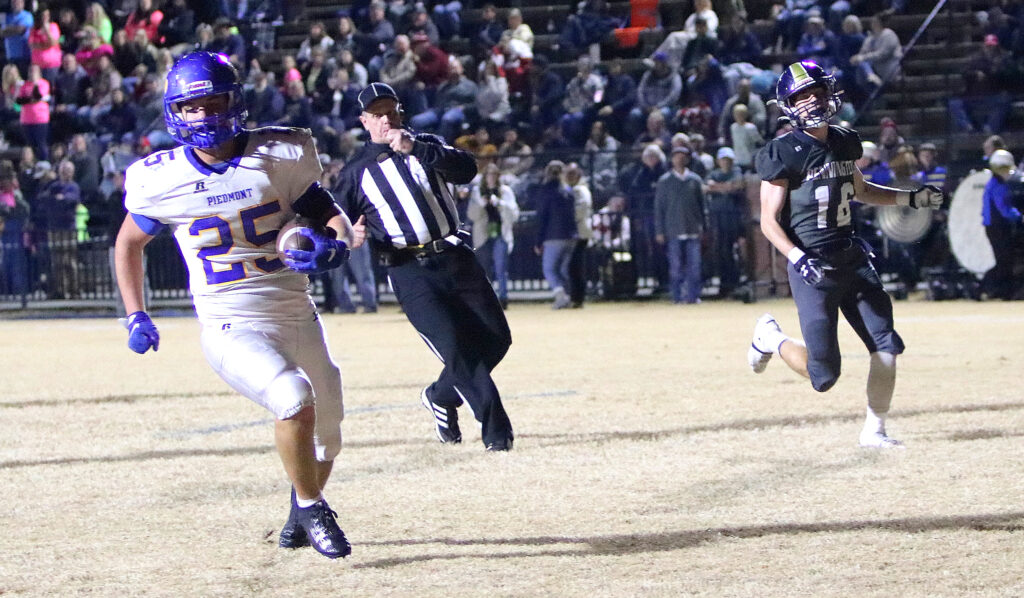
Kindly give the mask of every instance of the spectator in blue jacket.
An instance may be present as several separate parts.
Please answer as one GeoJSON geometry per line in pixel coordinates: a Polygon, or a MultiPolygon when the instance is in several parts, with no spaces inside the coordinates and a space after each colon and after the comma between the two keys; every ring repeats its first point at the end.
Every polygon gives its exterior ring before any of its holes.
{"type": "Polygon", "coordinates": [[[553,309],[562,309],[570,306],[571,300],[568,291],[570,282],[569,275],[569,266],[577,232],[573,194],[562,181],[565,165],[561,161],[553,160],[545,167],[543,182],[534,189],[534,202],[537,207],[537,226],[538,236],[534,251],[542,257],[542,267],[545,278],[554,294],[553,309]]]}
{"type": "Polygon", "coordinates": [[[81,202],[80,188],[74,180],[75,172],[74,164],[69,160],[63,160],[58,167],[58,178],[45,185],[37,196],[34,210],[44,215],[47,255],[52,275],[47,281],[47,291],[50,299],[68,299],[77,298],[79,292],[78,275],[76,213],[78,206],[81,202]]]}

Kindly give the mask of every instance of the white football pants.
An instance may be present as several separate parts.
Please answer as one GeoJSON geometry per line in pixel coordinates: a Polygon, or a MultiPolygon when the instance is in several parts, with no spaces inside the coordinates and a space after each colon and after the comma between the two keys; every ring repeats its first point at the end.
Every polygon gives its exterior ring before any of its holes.
{"type": "Polygon", "coordinates": [[[330,357],[320,321],[316,319],[305,322],[272,323],[250,322],[203,326],[200,340],[205,357],[215,372],[237,392],[269,410],[278,419],[290,418],[309,405],[314,405],[316,417],[314,440],[318,461],[332,461],[341,449],[341,422],[343,418],[342,383],[340,370],[330,357]]]}

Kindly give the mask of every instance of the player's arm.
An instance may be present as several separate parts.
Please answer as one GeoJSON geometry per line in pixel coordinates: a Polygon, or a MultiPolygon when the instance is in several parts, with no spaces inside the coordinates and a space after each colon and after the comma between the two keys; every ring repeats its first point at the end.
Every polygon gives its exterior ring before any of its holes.
{"type": "Polygon", "coordinates": [[[156,352],[159,344],[159,335],[156,328],[145,311],[144,290],[144,275],[143,252],[153,235],[141,228],[132,214],[128,214],[121,226],[115,244],[115,269],[119,288],[128,316],[125,324],[129,331],[129,348],[138,353],[144,353],[151,348],[156,352]]]}
{"type": "Polygon", "coordinates": [[[780,220],[787,196],[788,188],[788,179],[777,179],[769,181],[762,181],[760,189],[761,215],[760,215],[762,232],[772,245],[784,255],[787,255],[796,247],[782,227],[780,220]]]}
{"type": "Polygon", "coordinates": [[[854,168],[854,187],[856,200],[862,203],[882,206],[895,205],[917,208],[939,209],[944,199],[943,191],[932,185],[923,185],[916,189],[910,191],[879,185],[865,180],[858,166],[854,168]]]}
{"type": "Polygon", "coordinates": [[[153,236],[143,231],[136,222],[130,213],[124,220],[118,234],[115,244],[115,267],[119,289],[128,313],[145,310],[143,287],[144,283],[143,255],[144,247],[152,240],[153,236]]]}
{"type": "Polygon", "coordinates": [[[806,284],[817,287],[825,278],[828,271],[834,268],[821,258],[808,256],[801,248],[797,247],[785,232],[780,222],[780,217],[787,197],[788,179],[777,179],[769,181],[762,181],[760,193],[761,207],[761,230],[775,248],[785,255],[806,284]]]}
{"type": "Polygon", "coordinates": [[[296,271],[308,274],[321,273],[340,266],[347,260],[350,246],[354,245],[356,237],[353,226],[347,216],[339,208],[330,192],[323,188],[319,181],[314,181],[299,198],[292,203],[293,210],[299,215],[325,225],[334,235],[333,237],[310,230],[307,235],[313,242],[314,246],[312,250],[289,249],[285,251],[286,257],[285,262],[288,267],[296,271]]]}

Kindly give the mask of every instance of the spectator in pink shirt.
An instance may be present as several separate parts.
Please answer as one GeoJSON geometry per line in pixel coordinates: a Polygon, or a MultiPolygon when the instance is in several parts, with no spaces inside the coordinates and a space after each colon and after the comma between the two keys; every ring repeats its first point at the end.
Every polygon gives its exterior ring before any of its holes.
{"type": "Polygon", "coordinates": [[[128,39],[134,39],[136,31],[141,29],[146,31],[146,35],[150,42],[155,43],[159,42],[158,28],[163,19],[163,15],[162,11],[155,9],[153,5],[153,0],[139,0],[138,8],[129,15],[125,24],[124,28],[128,34],[128,39]]]}
{"type": "Polygon", "coordinates": [[[50,85],[48,81],[42,78],[40,66],[32,63],[29,68],[29,79],[23,83],[17,95],[16,102],[21,105],[20,121],[25,137],[41,159],[46,160],[48,156],[48,146],[50,111],[50,85]]]}
{"type": "Polygon", "coordinates": [[[29,32],[29,44],[31,51],[31,64],[39,65],[43,78],[53,84],[61,63],[62,52],[59,43],[61,33],[57,24],[51,21],[50,10],[45,8],[38,11],[35,21],[35,25],[29,32]]]}
{"type": "Polygon", "coordinates": [[[85,26],[83,29],[83,38],[78,50],[75,55],[78,62],[90,76],[96,75],[99,69],[99,60],[101,56],[105,55],[109,57],[113,57],[113,48],[108,44],[101,41],[96,30],[91,26],[85,26]]]}

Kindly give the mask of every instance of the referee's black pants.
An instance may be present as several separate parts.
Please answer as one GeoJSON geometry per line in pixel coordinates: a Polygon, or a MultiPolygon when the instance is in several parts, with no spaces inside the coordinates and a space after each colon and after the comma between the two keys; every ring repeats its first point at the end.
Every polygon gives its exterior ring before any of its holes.
{"type": "Polygon", "coordinates": [[[472,250],[463,244],[438,254],[401,260],[388,268],[388,275],[397,298],[411,323],[444,365],[440,377],[429,387],[430,400],[441,406],[457,407],[465,400],[482,426],[482,439],[485,445],[513,437],[512,427],[490,374],[506,353],[511,343],[511,334],[500,303],[472,250]]]}

